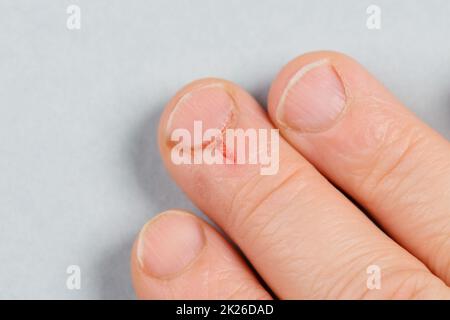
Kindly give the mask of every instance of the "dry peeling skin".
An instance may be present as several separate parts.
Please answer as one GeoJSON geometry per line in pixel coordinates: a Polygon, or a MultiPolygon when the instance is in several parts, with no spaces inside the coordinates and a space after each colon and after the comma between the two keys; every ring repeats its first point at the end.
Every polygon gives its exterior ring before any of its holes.
{"type": "Polygon", "coordinates": [[[244,134],[248,133],[242,130],[243,140],[236,137],[236,130],[239,108],[232,95],[233,89],[228,83],[213,83],[196,88],[182,96],[175,105],[168,119],[166,133],[168,147],[175,148],[178,153],[181,148],[185,151],[189,150],[189,158],[194,159],[198,155],[206,151],[210,153],[217,149],[223,157],[220,161],[228,165],[262,164],[258,162],[261,150],[266,151],[268,157],[272,155],[267,152],[271,150],[271,131],[258,132],[254,127],[252,133],[255,138],[253,142],[249,142],[249,138],[244,134]],[[174,130],[186,129],[186,134],[190,139],[174,135],[174,130]],[[259,134],[265,134],[266,143],[265,148],[261,148],[259,134]],[[209,134],[214,131],[218,134],[209,134]]]}
{"type": "MultiPolygon", "coordinates": [[[[178,128],[186,129],[190,132],[194,132],[193,127],[195,121],[201,121],[203,126],[203,130],[212,129],[218,129],[223,132],[227,128],[232,128],[238,111],[235,102],[225,86],[219,83],[215,83],[194,89],[194,90],[183,95],[176,104],[168,119],[167,126],[167,132],[168,142],[170,143],[170,136],[173,131],[178,128]]],[[[193,145],[193,147],[201,147],[199,146],[193,145]]]]}

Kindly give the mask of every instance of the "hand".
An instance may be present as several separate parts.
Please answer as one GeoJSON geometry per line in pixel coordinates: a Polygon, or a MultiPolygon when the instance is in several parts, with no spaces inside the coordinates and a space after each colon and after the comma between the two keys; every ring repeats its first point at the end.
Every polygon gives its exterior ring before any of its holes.
{"type": "MultiPolygon", "coordinates": [[[[170,210],[152,219],[142,230],[132,251],[132,275],[137,297],[147,299],[303,299],[450,299],[450,151],[450,144],[411,113],[359,64],[348,57],[334,52],[315,52],[297,58],[284,67],[272,84],[268,100],[268,113],[243,89],[232,83],[217,79],[203,79],[187,85],[169,102],[161,118],[158,139],[163,160],[171,175],[196,205],[220,226],[230,241],[207,223],[194,215],[178,210],[170,210]],[[261,175],[261,164],[178,164],[173,161],[174,142],[170,139],[175,129],[185,128],[192,132],[194,120],[201,120],[204,128],[279,129],[281,136],[279,142],[279,165],[275,174],[261,175]],[[250,268],[243,255],[254,268],[250,268]]],[[[236,156],[225,151],[224,156],[236,161],[236,156]]]]}

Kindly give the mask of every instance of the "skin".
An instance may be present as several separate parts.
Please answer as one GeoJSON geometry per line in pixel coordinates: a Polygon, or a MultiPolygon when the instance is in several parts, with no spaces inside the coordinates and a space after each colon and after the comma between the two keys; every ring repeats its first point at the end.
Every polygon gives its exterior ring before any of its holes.
{"type": "Polygon", "coordinates": [[[182,88],[167,105],[161,117],[158,137],[162,159],[171,176],[197,206],[221,228],[226,237],[199,218],[180,210],[170,210],[154,218],[138,237],[131,255],[132,277],[137,296],[144,299],[450,299],[450,144],[411,113],[359,64],[343,54],[332,52],[313,52],[299,57],[288,63],[273,81],[269,95],[267,112],[243,89],[232,83],[221,79],[201,79],[182,88]],[[182,97],[200,87],[219,84],[229,92],[239,109],[232,117],[233,126],[240,128],[278,128],[280,132],[280,161],[278,174],[261,176],[256,165],[175,165],[170,156],[172,145],[168,143],[167,126],[171,114],[182,97]],[[294,74],[304,66],[323,60],[338,74],[347,98],[344,111],[325,128],[303,131],[293,130],[279,118],[280,100],[294,74]],[[381,289],[372,290],[367,287],[367,268],[372,265],[380,266],[381,274],[381,289]],[[172,263],[173,254],[182,245],[185,258],[172,263]],[[156,273],[149,272],[144,265],[150,265],[156,273]],[[195,251],[195,258],[188,260],[188,255],[195,251]],[[143,246],[142,238],[147,236],[147,244],[143,246]],[[184,266],[175,270],[174,265],[184,266]]]}

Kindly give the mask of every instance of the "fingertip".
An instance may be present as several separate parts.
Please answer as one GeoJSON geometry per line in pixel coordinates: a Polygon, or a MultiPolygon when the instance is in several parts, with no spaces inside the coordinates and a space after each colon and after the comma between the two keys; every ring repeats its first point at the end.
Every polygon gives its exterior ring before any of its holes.
{"type": "Polygon", "coordinates": [[[204,247],[206,242],[202,224],[194,215],[178,211],[172,210],[161,213],[144,225],[137,240],[136,257],[142,271],[153,277],[163,279],[172,277],[189,267],[201,253],[204,247]]]}
{"type": "MultiPolygon", "coordinates": [[[[167,149],[168,136],[173,128],[174,124],[184,125],[182,124],[184,123],[175,118],[175,114],[178,110],[179,115],[183,111],[181,107],[188,99],[193,92],[200,93],[200,99],[213,99],[215,95],[220,94],[224,92],[232,95],[235,90],[235,85],[227,80],[212,77],[208,77],[195,80],[185,85],[174,94],[164,108],[160,118],[158,130],[158,139],[161,152],[164,153],[167,149]]],[[[190,104],[191,108],[190,122],[194,122],[192,120],[201,118],[205,108],[208,112],[208,106],[203,103],[195,105],[190,104]]]]}
{"type": "MultiPolygon", "coordinates": [[[[288,62],[280,71],[272,82],[268,96],[268,109],[270,117],[279,127],[280,123],[278,113],[283,95],[285,95],[288,87],[296,80],[295,77],[300,78],[299,73],[305,74],[316,66],[324,65],[330,67],[342,86],[343,93],[346,99],[346,105],[350,104],[355,96],[362,96],[373,93],[385,96],[386,90],[379,90],[381,84],[372,77],[363,66],[351,57],[343,53],[334,51],[317,51],[301,55],[288,62]]],[[[311,88],[321,95],[319,88],[311,88]]],[[[328,83],[322,77],[321,83],[328,83]]],[[[389,95],[389,99],[393,99],[393,96],[389,95]]]]}
{"type": "Polygon", "coordinates": [[[177,210],[169,210],[158,215],[145,224],[135,242],[133,246],[131,258],[131,268],[133,283],[137,297],[143,299],[225,299],[237,293],[235,298],[248,299],[255,299],[262,296],[269,297],[242,259],[218,232],[201,219],[194,215],[185,211],[177,210]]]}

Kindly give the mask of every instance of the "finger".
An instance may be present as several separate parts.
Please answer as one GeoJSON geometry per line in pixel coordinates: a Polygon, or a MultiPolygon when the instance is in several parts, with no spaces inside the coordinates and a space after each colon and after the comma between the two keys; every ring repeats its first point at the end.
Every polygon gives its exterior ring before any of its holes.
{"type": "Polygon", "coordinates": [[[133,281],[137,296],[142,299],[272,299],[261,285],[244,261],[219,233],[205,222],[191,214],[179,211],[168,211],[157,216],[144,226],[134,246],[131,260],[133,281]]]}
{"type": "Polygon", "coordinates": [[[289,63],[281,72],[272,85],[269,98],[269,114],[282,132],[283,136],[324,174],[366,208],[383,228],[398,242],[419,258],[437,275],[450,285],[450,146],[447,141],[415,117],[360,65],[344,55],[331,52],[318,52],[302,56],[289,63]]]}
{"type": "Polygon", "coordinates": [[[227,134],[227,129],[243,129],[251,136],[252,128],[268,135],[272,126],[266,115],[251,96],[232,83],[215,79],[206,79],[192,83],[180,91],[167,106],[161,118],[159,136],[162,157],[172,176],[198,207],[216,221],[243,251],[247,257],[278,297],[284,298],[345,297],[349,298],[368,297],[413,296],[418,287],[421,295],[428,295],[442,285],[421,263],[377,229],[372,222],[342,195],[287,143],[281,138],[278,149],[274,147],[271,154],[279,153],[279,168],[264,176],[261,162],[252,163],[236,160],[243,154],[248,156],[263,153],[250,147],[240,152],[226,143],[224,148],[221,144],[217,145],[219,152],[232,161],[224,164],[202,161],[202,156],[218,141],[203,141],[200,133],[196,132],[195,120],[201,121],[203,129],[219,128],[219,135],[227,134]],[[383,290],[379,292],[368,292],[366,269],[373,264],[379,265],[385,275],[383,290]],[[180,162],[180,146],[189,146],[188,158],[180,162]]]}

